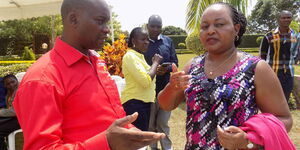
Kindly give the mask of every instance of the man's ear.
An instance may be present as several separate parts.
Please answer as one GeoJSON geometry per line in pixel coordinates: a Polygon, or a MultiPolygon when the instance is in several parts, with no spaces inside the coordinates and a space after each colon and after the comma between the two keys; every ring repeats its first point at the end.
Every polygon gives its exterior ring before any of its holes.
{"type": "Polygon", "coordinates": [[[75,28],[77,27],[78,23],[78,16],[76,12],[73,11],[69,13],[68,16],[68,21],[71,26],[75,28]]]}

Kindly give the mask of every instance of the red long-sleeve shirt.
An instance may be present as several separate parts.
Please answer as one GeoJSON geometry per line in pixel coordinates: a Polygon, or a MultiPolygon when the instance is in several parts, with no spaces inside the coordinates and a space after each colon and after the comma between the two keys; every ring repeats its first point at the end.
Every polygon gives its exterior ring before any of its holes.
{"type": "Polygon", "coordinates": [[[106,150],[110,149],[107,141],[105,131],[116,119],[126,116],[120,102],[117,88],[113,80],[109,76],[108,72],[105,70],[104,63],[96,57],[92,50],[90,58],[84,55],[69,45],[58,38],[54,48],[49,52],[43,56],[28,70],[19,87],[14,103],[14,107],[20,124],[24,134],[24,150],[78,150],[106,150]]]}

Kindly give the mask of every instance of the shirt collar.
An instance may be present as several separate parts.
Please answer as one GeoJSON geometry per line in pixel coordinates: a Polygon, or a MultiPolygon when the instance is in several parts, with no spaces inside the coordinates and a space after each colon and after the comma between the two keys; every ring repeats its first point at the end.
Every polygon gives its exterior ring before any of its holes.
{"type": "Polygon", "coordinates": [[[162,35],[161,34],[159,35],[158,36],[157,40],[152,40],[150,37],[149,40],[150,41],[154,43],[156,41],[158,41],[162,39],[162,35]]]}
{"type": "MultiPolygon", "coordinates": [[[[83,54],[76,49],[70,45],[63,41],[58,37],[56,40],[55,44],[54,49],[64,60],[67,64],[69,66],[70,66],[78,61],[83,58],[88,61],[89,57],[83,54]]],[[[91,53],[90,51],[89,53],[91,53]]]]}
{"type": "Polygon", "coordinates": [[[142,54],[132,49],[127,50],[131,52],[132,52],[140,58],[144,58],[144,54],[142,54]]]}
{"type": "MultiPolygon", "coordinates": [[[[275,33],[279,33],[280,35],[280,32],[279,27],[277,27],[274,32],[275,33]]],[[[292,30],[291,29],[290,27],[288,33],[291,33],[292,30]]]]}

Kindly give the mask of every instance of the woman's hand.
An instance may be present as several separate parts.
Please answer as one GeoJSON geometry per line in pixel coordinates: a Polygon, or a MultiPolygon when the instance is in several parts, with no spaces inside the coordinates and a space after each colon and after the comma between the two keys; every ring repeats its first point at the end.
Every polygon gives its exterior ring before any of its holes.
{"type": "Polygon", "coordinates": [[[161,55],[157,54],[155,54],[152,58],[152,62],[153,64],[156,63],[158,64],[162,61],[163,57],[161,55]]]}
{"type": "Polygon", "coordinates": [[[178,69],[176,65],[174,64],[172,64],[172,72],[171,74],[169,83],[172,88],[176,90],[182,90],[186,89],[189,85],[189,81],[191,77],[191,75],[186,75],[184,71],[178,71],[178,69]]]}
{"type": "Polygon", "coordinates": [[[217,134],[219,142],[222,146],[223,147],[230,150],[241,149],[247,149],[247,147],[248,141],[246,137],[247,133],[243,131],[243,130],[239,128],[234,126],[230,126],[224,129],[224,131],[219,125],[217,128],[217,134]]]}

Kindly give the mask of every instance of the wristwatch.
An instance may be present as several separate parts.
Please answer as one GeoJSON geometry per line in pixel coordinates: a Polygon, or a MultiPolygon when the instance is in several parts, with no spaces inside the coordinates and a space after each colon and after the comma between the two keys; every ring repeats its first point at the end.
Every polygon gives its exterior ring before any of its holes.
{"type": "Polygon", "coordinates": [[[247,148],[249,149],[253,149],[254,148],[254,144],[250,141],[248,140],[247,148]]]}

